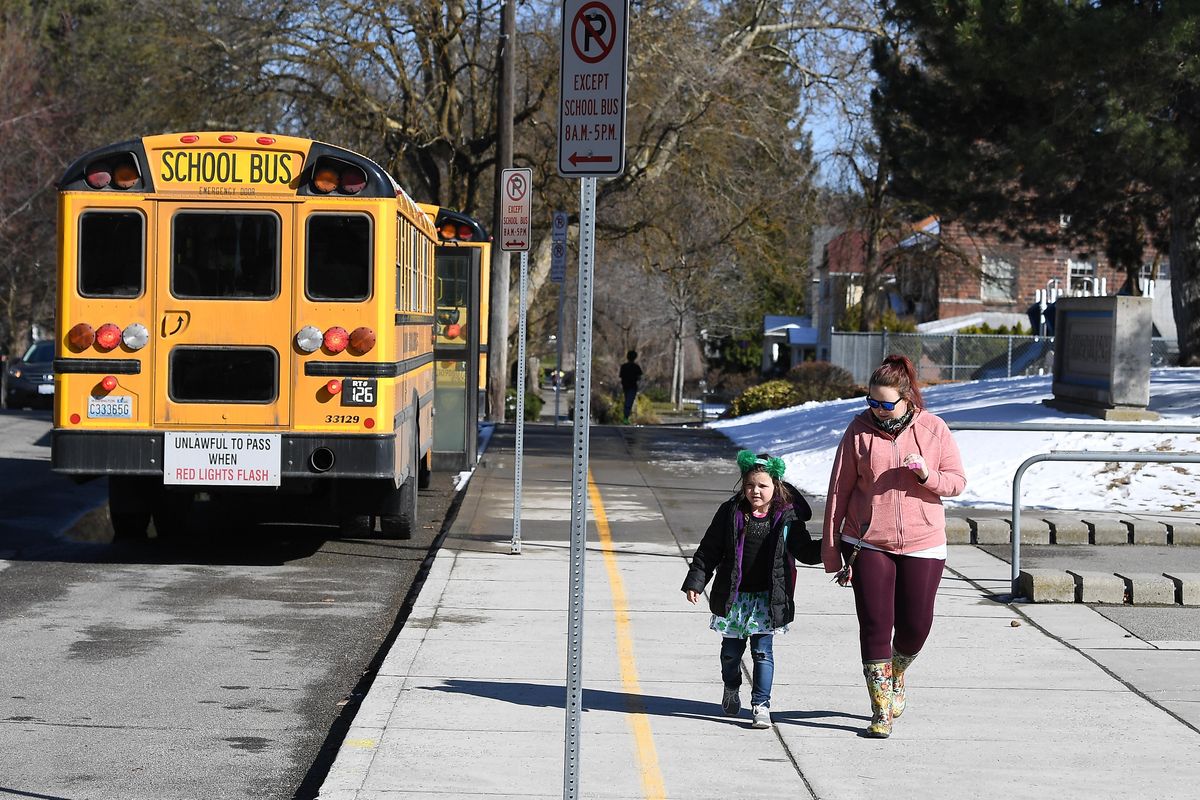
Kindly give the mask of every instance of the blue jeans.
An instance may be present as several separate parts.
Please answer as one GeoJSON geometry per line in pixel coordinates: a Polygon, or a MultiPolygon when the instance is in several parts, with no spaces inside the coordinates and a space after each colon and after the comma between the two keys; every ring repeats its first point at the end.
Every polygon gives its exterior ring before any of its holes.
{"type": "Polygon", "coordinates": [[[624,413],[624,419],[628,420],[631,417],[637,394],[637,389],[624,389],[624,405],[623,409],[624,413]]]}
{"type": "MultiPolygon", "coordinates": [[[[753,663],[751,705],[769,705],[773,679],[773,634],[750,634],[750,644],[753,663]]],[[[723,637],[720,656],[722,677],[724,684],[727,688],[735,688],[741,685],[740,663],[745,650],[747,641],[743,638],[723,637]]]]}

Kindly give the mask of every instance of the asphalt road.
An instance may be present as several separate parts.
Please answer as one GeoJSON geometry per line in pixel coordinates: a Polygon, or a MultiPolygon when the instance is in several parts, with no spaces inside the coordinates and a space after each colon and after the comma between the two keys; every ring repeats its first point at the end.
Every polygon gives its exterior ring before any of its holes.
{"type": "Polygon", "coordinates": [[[208,798],[307,798],[315,795],[357,705],[404,612],[405,599],[455,496],[448,475],[438,475],[419,500],[420,531],[411,541],[337,539],[333,527],[295,525],[242,528],[231,522],[209,523],[201,534],[177,541],[114,545],[105,519],[103,481],[78,486],[49,472],[48,412],[0,412],[0,643],[0,753],[0,796],[104,800],[162,800],[208,798]]]}

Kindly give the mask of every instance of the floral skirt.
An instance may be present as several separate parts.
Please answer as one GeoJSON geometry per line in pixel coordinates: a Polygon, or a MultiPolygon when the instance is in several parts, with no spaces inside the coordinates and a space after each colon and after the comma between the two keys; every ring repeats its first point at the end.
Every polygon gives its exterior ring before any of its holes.
{"type": "Polygon", "coordinates": [[[769,592],[741,592],[733,602],[727,615],[723,616],[712,615],[709,628],[728,638],[746,638],[752,635],[785,633],[788,629],[787,625],[775,629],[771,627],[769,608],[769,592]]]}

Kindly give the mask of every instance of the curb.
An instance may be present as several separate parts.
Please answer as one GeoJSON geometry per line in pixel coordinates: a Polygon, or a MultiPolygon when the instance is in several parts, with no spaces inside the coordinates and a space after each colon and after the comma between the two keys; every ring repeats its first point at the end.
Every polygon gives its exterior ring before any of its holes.
{"type": "MultiPolygon", "coordinates": [[[[1021,516],[1021,543],[1032,545],[1157,545],[1200,546],[1200,524],[1188,522],[1175,522],[1094,515],[1076,517],[1068,514],[1043,512],[1021,516]]],[[[964,507],[962,516],[946,515],[946,537],[950,544],[999,545],[1012,543],[1011,517],[981,516],[964,507]]]]}
{"type": "Polygon", "coordinates": [[[1020,592],[1031,603],[1087,603],[1122,604],[1145,606],[1177,606],[1200,607],[1200,573],[1109,573],[1086,571],[1047,569],[1020,570],[1018,581],[1020,592]]]}

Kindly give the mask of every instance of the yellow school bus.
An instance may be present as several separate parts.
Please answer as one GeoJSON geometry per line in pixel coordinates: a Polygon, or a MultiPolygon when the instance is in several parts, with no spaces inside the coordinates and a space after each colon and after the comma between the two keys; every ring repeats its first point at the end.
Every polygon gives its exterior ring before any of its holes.
{"type": "Polygon", "coordinates": [[[55,471],[82,479],[107,476],[114,535],[134,539],[177,530],[199,501],[246,516],[336,521],[348,536],[379,530],[386,537],[410,537],[416,521],[417,487],[428,482],[433,429],[434,221],[374,162],[349,150],[303,138],[243,132],[193,132],[149,136],[90,151],[69,167],[59,183],[58,330],[52,460],[55,471]]]}
{"type": "Polygon", "coordinates": [[[457,471],[473,468],[476,454],[476,430],[486,391],[487,373],[491,240],[480,221],[458,211],[421,203],[420,208],[435,221],[438,243],[435,249],[435,375],[437,416],[434,424],[433,466],[434,470],[457,471]]]}

